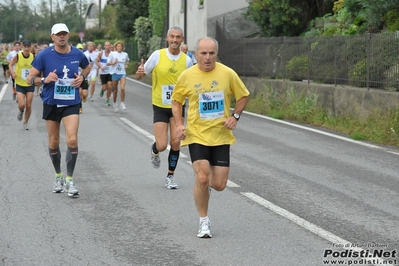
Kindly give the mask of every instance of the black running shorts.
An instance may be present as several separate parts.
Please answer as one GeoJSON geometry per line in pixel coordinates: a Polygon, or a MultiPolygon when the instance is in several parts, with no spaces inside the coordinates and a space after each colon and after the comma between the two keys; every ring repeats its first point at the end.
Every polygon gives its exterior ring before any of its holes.
{"type": "Polygon", "coordinates": [[[43,104],[43,115],[42,119],[47,120],[55,121],[60,123],[62,119],[63,118],[70,115],[79,115],[79,110],[81,107],[81,103],[74,105],[62,107],[57,107],[57,105],[48,105],[44,103],[43,104]]]}
{"type": "Polygon", "coordinates": [[[108,83],[108,82],[112,82],[112,75],[110,74],[100,74],[101,82],[102,85],[104,85],[108,83]]]}
{"type": "MultiPolygon", "coordinates": [[[[171,108],[163,108],[153,105],[153,123],[160,122],[169,123],[170,119],[171,118],[173,117],[172,110],[171,108]]],[[[182,115],[184,118],[185,110],[185,106],[183,106],[182,109],[182,115]]]]}
{"type": "Polygon", "coordinates": [[[230,163],[230,145],[211,146],[207,146],[195,143],[191,144],[189,144],[189,150],[192,163],[197,160],[208,160],[211,166],[220,166],[229,167],[230,163]]]}

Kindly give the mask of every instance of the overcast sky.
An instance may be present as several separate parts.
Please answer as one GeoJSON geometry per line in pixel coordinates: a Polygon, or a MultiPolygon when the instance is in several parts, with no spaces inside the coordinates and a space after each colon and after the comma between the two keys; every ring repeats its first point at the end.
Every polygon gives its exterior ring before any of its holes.
{"type": "Polygon", "coordinates": [[[35,5],[39,5],[41,1],[39,0],[31,0],[31,2],[33,5],[37,4],[35,5]]]}

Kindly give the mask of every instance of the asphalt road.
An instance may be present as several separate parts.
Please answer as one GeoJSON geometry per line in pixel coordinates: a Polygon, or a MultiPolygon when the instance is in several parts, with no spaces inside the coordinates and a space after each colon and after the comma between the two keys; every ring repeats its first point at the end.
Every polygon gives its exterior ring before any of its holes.
{"type": "MultiPolygon", "coordinates": [[[[179,190],[168,190],[163,186],[167,168],[167,152],[162,153],[161,169],[153,169],[149,160],[152,131],[151,87],[128,79],[126,89],[127,110],[116,113],[98,96],[99,84],[95,96],[95,102],[85,102],[79,130],[79,155],[74,177],[81,194],[78,198],[69,198],[66,193],[52,194],[54,172],[48,153],[46,123],[41,119],[42,107],[41,99],[35,95],[29,131],[22,130],[22,122],[16,121],[17,105],[12,99],[11,88],[1,85],[0,104],[0,265],[234,265],[275,265],[284,266],[299,265],[310,266],[331,265],[333,260],[342,260],[345,265],[379,265],[383,263],[399,265],[396,252],[399,247],[399,150],[392,147],[376,146],[353,141],[343,136],[313,128],[300,126],[246,113],[241,118],[235,132],[237,143],[231,147],[231,161],[230,182],[224,192],[212,191],[209,214],[212,224],[213,239],[197,239],[198,217],[192,195],[194,179],[187,148],[183,147],[175,177],[179,190]],[[372,250],[383,250],[385,255],[377,259],[372,250]]],[[[62,168],[65,173],[65,135],[61,134],[62,168]]]]}

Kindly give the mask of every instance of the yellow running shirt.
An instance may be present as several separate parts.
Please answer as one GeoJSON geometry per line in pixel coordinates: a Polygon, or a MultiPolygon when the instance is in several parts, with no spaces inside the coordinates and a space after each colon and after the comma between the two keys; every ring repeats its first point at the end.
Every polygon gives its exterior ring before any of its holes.
{"type": "Polygon", "coordinates": [[[166,53],[166,49],[160,49],[160,58],[158,64],[154,68],[152,72],[152,104],[159,107],[164,108],[171,108],[171,96],[178,77],[187,68],[186,63],[187,57],[184,53],[180,53],[180,57],[176,61],[169,59],[166,53]]]}
{"type": "Polygon", "coordinates": [[[184,103],[186,96],[188,99],[188,104],[187,123],[185,133],[187,138],[181,142],[182,146],[194,143],[201,144],[207,146],[216,146],[236,143],[231,129],[224,127],[225,120],[230,116],[230,107],[232,96],[235,95],[236,101],[249,95],[249,91],[236,73],[230,68],[220,63],[216,63],[215,69],[210,72],[204,72],[198,69],[198,65],[193,66],[182,73],[179,77],[173,92],[172,99],[180,103],[184,103]]]}
{"type": "Polygon", "coordinates": [[[16,55],[18,56],[16,64],[16,68],[15,72],[17,76],[15,80],[16,84],[23,87],[30,87],[31,85],[32,84],[28,84],[27,79],[28,76],[31,68],[32,68],[32,62],[34,58],[33,54],[31,53],[30,53],[28,58],[24,58],[23,52],[20,52],[16,55]]]}

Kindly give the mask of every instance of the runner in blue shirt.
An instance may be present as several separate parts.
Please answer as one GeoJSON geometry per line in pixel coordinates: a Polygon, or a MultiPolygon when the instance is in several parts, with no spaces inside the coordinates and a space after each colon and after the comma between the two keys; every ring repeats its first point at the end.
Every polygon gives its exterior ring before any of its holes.
{"type": "Polygon", "coordinates": [[[32,63],[32,68],[27,79],[33,85],[43,85],[42,97],[43,103],[43,118],[46,122],[49,139],[49,154],[55,170],[55,178],[53,192],[58,193],[63,192],[64,188],[68,192],[68,196],[77,196],[79,192],[75,185],[72,178],[78,154],[78,144],[79,110],[81,106],[81,101],[79,92],[79,88],[90,71],[91,68],[85,55],[78,49],[72,46],[68,43],[69,37],[69,29],[64,23],[58,23],[53,25],[51,31],[51,35],[54,45],[41,51],[32,63]],[[65,128],[67,149],[66,160],[67,175],[64,181],[61,169],[61,153],[59,148],[60,136],[60,126],[61,120],[65,128]],[[79,66],[82,70],[79,75],[79,66]]]}

